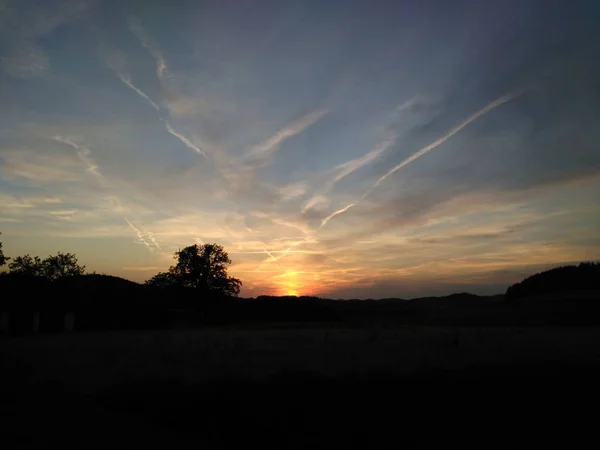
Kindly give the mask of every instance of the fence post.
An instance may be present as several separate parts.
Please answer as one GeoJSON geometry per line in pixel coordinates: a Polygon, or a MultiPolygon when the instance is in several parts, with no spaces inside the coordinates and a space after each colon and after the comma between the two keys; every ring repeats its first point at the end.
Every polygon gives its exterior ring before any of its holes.
{"type": "Polygon", "coordinates": [[[68,332],[69,332],[73,331],[74,327],[74,325],[75,315],[73,311],[69,311],[65,313],[64,324],[64,330],[68,332]]]}

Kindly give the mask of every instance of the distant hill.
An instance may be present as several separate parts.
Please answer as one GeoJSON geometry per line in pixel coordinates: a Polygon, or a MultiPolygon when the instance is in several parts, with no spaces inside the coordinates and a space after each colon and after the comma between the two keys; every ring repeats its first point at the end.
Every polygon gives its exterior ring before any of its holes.
{"type": "Polygon", "coordinates": [[[133,281],[111,275],[103,275],[93,273],[95,274],[88,274],[75,277],[67,277],[57,280],[55,284],[72,287],[108,289],[133,289],[140,288],[142,285],[133,281]]]}
{"type": "Polygon", "coordinates": [[[342,326],[380,326],[433,325],[450,326],[555,325],[576,326],[600,325],[600,301],[595,301],[600,291],[600,263],[583,263],[577,266],[560,267],[531,276],[510,287],[505,295],[480,296],[464,292],[441,297],[425,297],[408,300],[399,298],[337,300],[312,297],[284,297],[262,296],[255,298],[228,298],[202,295],[194,289],[182,288],[156,288],[113,276],[93,274],[63,278],[52,282],[42,277],[18,275],[0,275],[0,312],[10,313],[11,321],[26,331],[37,313],[40,317],[40,331],[60,331],[64,314],[75,314],[75,330],[134,329],[160,329],[186,326],[227,325],[267,326],[274,323],[294,324],[345,324],[342,326]],[[544,301],[530,301],[542,297],[544,301]]]}
{"type": "Polygon", "coordinates": [[[511,286],[507,290],[505,296],[507,300],[513,300],[531,297],[541,298],[547,296],[552,296],[563,293],[568,293],[575,296],[579,292],[600,292],[600,263],[594,262],[588,262],[577,265],[557,267],[528,277],[522,281],[511,286]]]}

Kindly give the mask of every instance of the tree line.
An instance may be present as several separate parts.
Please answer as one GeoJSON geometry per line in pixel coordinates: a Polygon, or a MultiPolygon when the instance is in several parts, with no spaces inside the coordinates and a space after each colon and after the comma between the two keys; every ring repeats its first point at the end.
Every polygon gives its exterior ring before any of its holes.
{"type": "Polygon", "coordinates": [[[505,300],[513,300],[533,296],[573,291],[596,291],[600,290],[600,262],[583,262],[578,265],[562,266],[547,270],[530,276],[521,281],[510,286],[507,290],[505,296],[505,300]]]}
{"type": "MultiPolygon", "coordinates": [[[[228,275],[228,267],[232,262],[223,246],[212,243],[200,245],[196,244],[179,250],[174,253],[173,257],[177,262],[166,271],[159,273],[144,283],[147,285],[162,289],[186,288],[194,290],[200,294],[238,297],[242,284],[240,279],[228,275]]],[[[0,242],[0,267],[8,264],[8,272],[2,275],[14,276],[39,277],[51,281],[86,274],[86,267],[80,264],[75,254],[59,252],[44,259],[37,256],[25,255],[12,258],[5,256],[2,249],[2,242],[0,242]]]]}

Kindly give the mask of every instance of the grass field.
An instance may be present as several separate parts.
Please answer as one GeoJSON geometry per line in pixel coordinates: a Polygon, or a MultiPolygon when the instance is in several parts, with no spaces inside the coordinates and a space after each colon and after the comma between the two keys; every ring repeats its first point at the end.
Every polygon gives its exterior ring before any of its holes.
{"type": "MultiPolygon", "coordinates": [[[[14,439],[39,447],[51,441],[67,445],[103,448],[118,435],[139,446],[147,442],[202,444],[206,449],[236,446],[245,439],[256,440],[271,448],[298,448],[309,445],[321,448],[371,447],[366,437],[382,439],[390,433],[398,439],[393,422],[380,431],[382,425],[393,418],[411,424],[411,433],[402,433],[413,444],[428,441],[416,431],[421,425],[440,427],[438,413],[485,398],[489,413],[499,414],[504,401],[516,402],[537,391],[537,407],[550,398],[554,409],[576,389],[584,389],[590,401],[589,385],[596,383],[600,358],[600,328],[486,327],[436,327],[352,328],[302,325],[295,328],[274,324],[268,327],[220,328],[142,332],[131,331],[40,335],[0,340],[2,363],[3,424],[10,423],[14,439]],[[30,427],[46,431],[31,435],[30,427]]],[[[479,416],[470,412],[471,421],[479,416]]]]}

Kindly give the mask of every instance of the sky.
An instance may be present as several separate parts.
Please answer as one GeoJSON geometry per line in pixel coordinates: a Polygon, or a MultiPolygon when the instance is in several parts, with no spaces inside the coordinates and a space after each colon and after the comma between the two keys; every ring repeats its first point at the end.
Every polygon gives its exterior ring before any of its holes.
{"type": "Polygon", "coordinates": [[[142,282],[173,264],[172,252],[189,245],[215,242],[224,246],[233,262],[229,272],[243,281],[242,295],[316,295],[338,298],[415,297],[465,291],[481,294],[503,293],[508,285],[547,267],[600,259],[600,57],[600,5],[595,1],[521,0],[270,1],[254,0],[0,0],[0,230],[6,256],[74,253],[88,269],[142,282]]]}

